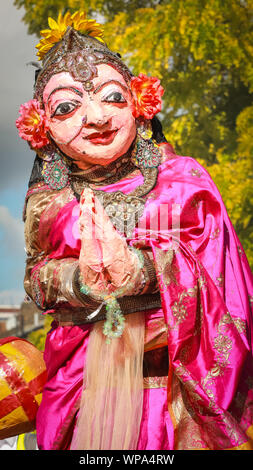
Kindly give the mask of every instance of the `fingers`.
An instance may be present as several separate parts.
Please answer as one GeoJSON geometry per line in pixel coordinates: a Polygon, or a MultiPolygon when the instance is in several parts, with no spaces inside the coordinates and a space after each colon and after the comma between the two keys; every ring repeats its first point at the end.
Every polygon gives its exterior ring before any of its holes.
{"type": "Polygon", "coordinates": [[[80,217],[81,221],[86,223],[88,228],[86,231],[86,235],[94,237],[104,242],[113,240],[115,237],[118,238],[118,234],[116,230],[110,220],[98,198],[96,198],[93,192],[90,188],[85,188],[82,193],[80,203],[80,217]],[[93,229],[89,234],[87,233],[91,226],[93,229]]]}
{"type": "Polygon", "coordinates": [[[93,269],[97,272],[101,272],[103,269],[103,258],[101,244],[99,239],[94,236],[94,224],[93,220],[94,210],[94,200],[93,193],[87,189],[87,194],[86,196],[82,193],[80,204],[80,214],[79,223],[82,243],[80,256],[83,269],[86,265],[93,269]]]}
{"type": "Polygon", "coordinates": [[[123,239],[114,227],[111,221],[100,202],[89,188],[86,188],[82,194],[80,204],[80,227],[82,242],[82,246],[100,245],[101,253],[105,268],[113,262],[113,260],[123,256],[123,252],[127,245],[126,241],[123,239]],[[90,241],[92,238],[92,243],[90,241]]]}
{"type": "Polygon", "coordinates": [[[133,268],[134,257],[127,244],[125,239],[117,232],[99,200],[95,196],[93,192],[90,188],[85,188],[81,195],[80,206],[80,227],[82,243],[80,257],[80,268],[82,272],[86,277],[88,282],[94,282],[99,280],[90,273],[87,278],[87,273],[91,270],[100,274],[100,279],[103,272],[103,281],[108,280],[114,285],[119,287],[122,281],[123,285],[129,278],[133,268]]]}

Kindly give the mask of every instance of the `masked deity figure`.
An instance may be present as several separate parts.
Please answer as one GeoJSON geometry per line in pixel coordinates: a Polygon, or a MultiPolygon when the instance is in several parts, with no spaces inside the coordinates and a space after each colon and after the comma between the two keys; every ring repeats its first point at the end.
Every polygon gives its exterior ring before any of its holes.
{"type": "Polygon", "coordinates": [[[28,141],[36,156],[29,183],[24,212],[27,259],[24,285],[27,293],[44,313],[53,316],[52,328],[47,336],[44,355],[48,375],[35,423],[39,449],[132,449],[136,450],[193,449],[251,449],[253,432],[252,290],[252,275],[243,249],[232,226],[218,190],[207,172],[195,159],[177,155],[164,136],[161,124],[156,115],[161,109],[163,91],[159,79],[141,74],[135,78],[118,54],[111,51],[102,40],[100,25],[88,19],[83,11],[49,20],[49,29],[42,31],[43,38],[38,46],[42,66],[37,70],[33,100],[21,106],[17,125],[21,137],[28,141]]]}

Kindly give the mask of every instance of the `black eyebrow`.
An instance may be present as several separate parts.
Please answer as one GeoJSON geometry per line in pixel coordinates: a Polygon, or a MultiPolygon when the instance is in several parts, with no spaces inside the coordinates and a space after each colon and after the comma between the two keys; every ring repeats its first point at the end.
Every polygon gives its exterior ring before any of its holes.
{"type": "Polygon", "coordinates": [[[68,86],[70,87],[64,86],[60,86],[56,88],[49,94],[47,101],[48,102],[52,94],[53,95],[56,91],[61,90],[68,90],[73,91],[81,97],[83,97],[83,93],[81,91],[74,87],[68,86]]]}
{"type": "Polygon", "coordinates": [[[99,85],[93,92],[95,94],[99,92],[104,86],[110,83],[114,83],[120,85],[125,91],[129,91],[128,90],[127,86],[123,85],[120,81],[116,80],[112,80],[114,79],[110,80],[109,80],[99,85]]]}

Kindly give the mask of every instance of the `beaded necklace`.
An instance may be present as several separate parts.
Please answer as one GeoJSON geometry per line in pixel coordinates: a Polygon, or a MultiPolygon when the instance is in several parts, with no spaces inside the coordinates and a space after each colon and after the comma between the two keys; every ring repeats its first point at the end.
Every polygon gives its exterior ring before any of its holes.
{"type": "Polygon", "coordinates": [[[107,213],[115,227],[119,232],[128,237],[132,232],[143,213],[145,202],[144,198],[154,187],[157,181],[158,169],[161,159],[161,155],[159,149],[151,139],[143,139],[138,135],[128,152],[113,162],[106,166],[96,165],[88,170],[81,170],[65,155],[57,149],[57,150],[48,149],[47,152],[40,153],[40,157],[44,160],[42,174],[45,183],[53,190],[60,190],[69,184],[75,197],[79,202],[82,191],[86,186],[92,189],[107,213]],[[127,195],[121,191],[107,192],[98,187],[115,183],[128,176],[140,171],[143,177],[143,182],[127,195]]]}

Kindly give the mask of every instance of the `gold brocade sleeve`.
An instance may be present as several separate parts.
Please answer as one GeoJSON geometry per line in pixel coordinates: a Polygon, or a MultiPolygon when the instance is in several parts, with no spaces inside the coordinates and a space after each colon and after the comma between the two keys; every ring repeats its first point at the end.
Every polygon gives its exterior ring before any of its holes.
{"type": "MultiPolygon", "coordinates": [[[[48,191],[36,192],[29,197],[26,208],[25,227],[25,240],[27,256],[24,283],[24,288],[27,293],[34,301],[39,308],[43,310],[53,308],[60,304],[64,303],[73,307],[87,306],[87,296],[80,294],[76,295],[77,290],[74,285],[74,274],[79,266],[79,259],[70,257],[61,259],[51,259],[50,254],[53,248],[50,244],[50,235],[53,223],[60,209],[74,197],[71,188],[67,187],[60,191],[48,191]]],[[[143,249],[144,265],[142,276],[142,283],[138,292],[133,293],[133,295],[139,295],[157,292],[158,287],[152,255],[148,250],[143,249]]]]}
{"type": "Polygon", "coordinates": [[[73,274],[78,265],[78,259],[74,258],[54,259],[49,259],[51,249],[49,236],[52,223],[59,209],[70,200],[71,195],[68,188],[61,191],[52,191],[32,194],[29,199],[26,208],[25,231],[25,240],[27,257],[24,284],[25,291],[32,298],[39,308],[44,309],[51,308],[57,304],[64,302],[76,307],[84,305],[76,298],[72,288],[72,282],[73,274]]]}

